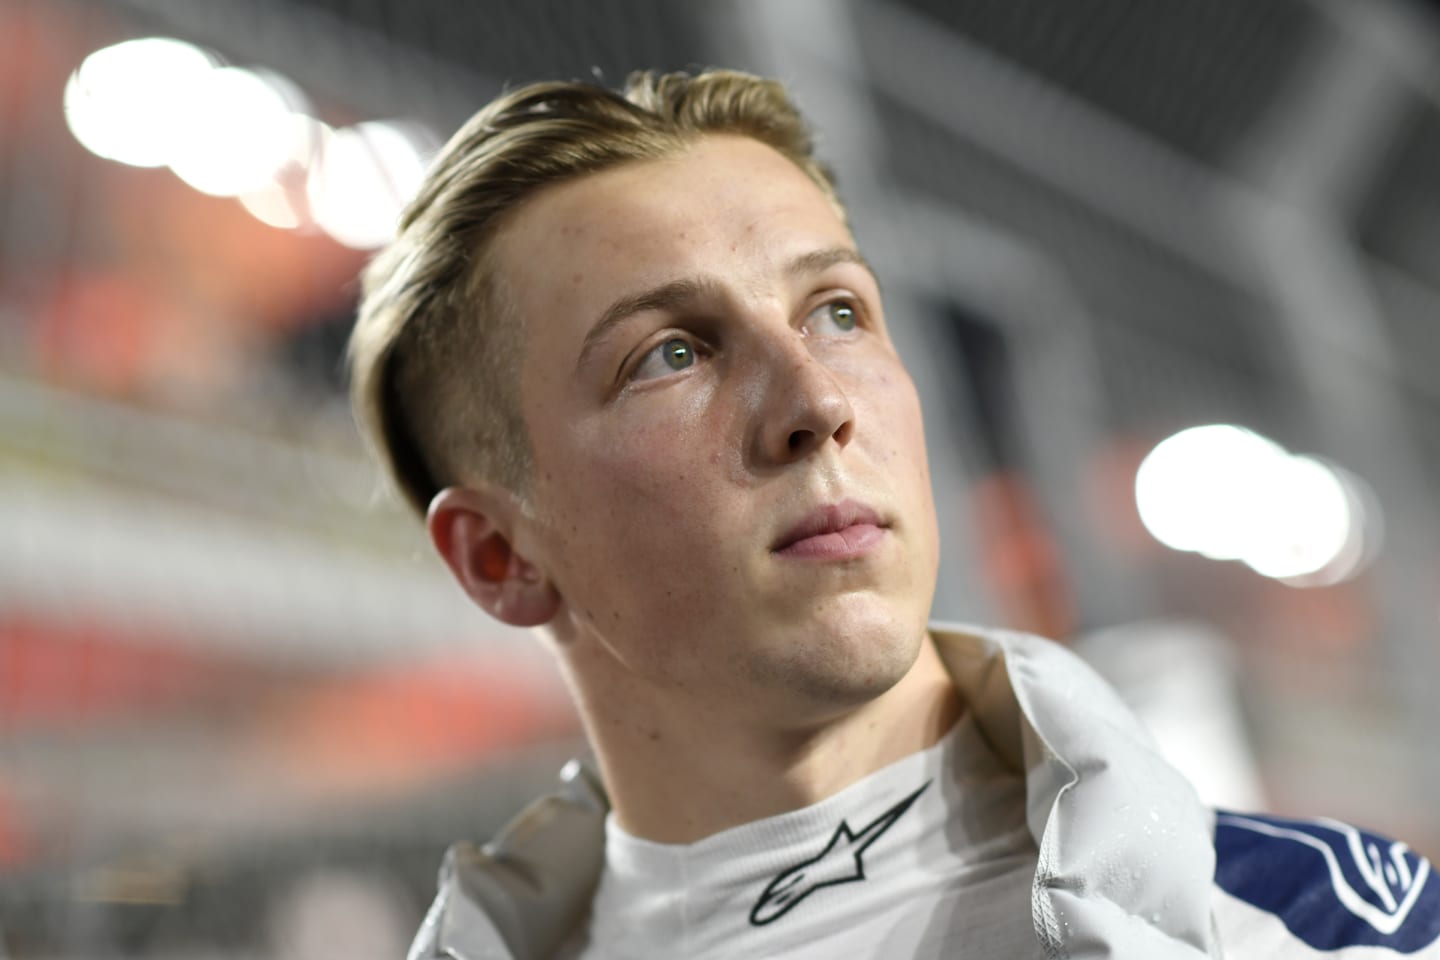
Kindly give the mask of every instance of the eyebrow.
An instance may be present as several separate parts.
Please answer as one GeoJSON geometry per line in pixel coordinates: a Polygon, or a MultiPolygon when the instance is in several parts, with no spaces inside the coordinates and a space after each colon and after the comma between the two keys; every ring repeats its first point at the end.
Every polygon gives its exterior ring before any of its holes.
{"type": "Polygon", "coordinates": [[[797,275],[822,272],[835,265],[846,263],[858,265],[867,271],[878,286],[878,277],[869,262],[855,249],[842,246],[838,246],[814,251],[797,256],[786,265],[785,272],[790,275],[797,275]]]}
{"type": "MultiPolygon", "coordinates": [[[[582,369],[595,349],[621,325],[632,317],[643,312],[673,310],[716,292],[720,286],[717,280],[709,278],[682,278],[622,297],[610,304],[587,333],[577,360],[576,369],[582,369]]],[[[783,271],[788,277],[819,273],[835,265],[849,263],[863,267],[878,284],[878,278],[868,261],[857,251],[849,247],[838,246],[808,252],[795,257],[785,264],[783,271]]]]}

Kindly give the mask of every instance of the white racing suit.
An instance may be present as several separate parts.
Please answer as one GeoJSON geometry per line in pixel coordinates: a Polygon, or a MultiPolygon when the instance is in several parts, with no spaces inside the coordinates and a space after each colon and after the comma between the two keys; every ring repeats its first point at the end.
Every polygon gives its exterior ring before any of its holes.
{"type": "MultiPolygon", "coordinates": [[[[1428,862],[1406,847],[1334,821],[1285,819],[1213,811],[1201,805],[1188,781],[1160,757],[1148,733],[1102,680],[1072,654],[1050,641],[1008,632],[937,628],[931,631],[943,660],[986,737],[1005,762],[1026,773],[1027,821],[1039,853],[1030,913],[1036,936],[1046,957],[1151,960],[1217,958],[1372,960],[1400,957],[1440,960],[1440,883],[1428,862]]],[[[412,947],[410,960],[549,960],[584,918],[603,865],[606,804],[598,780],[574,761],[562,773],[562,792],[538,800],[484,848],[463,842],[452,847],[441,870],[438,895],[412,947]]]]}

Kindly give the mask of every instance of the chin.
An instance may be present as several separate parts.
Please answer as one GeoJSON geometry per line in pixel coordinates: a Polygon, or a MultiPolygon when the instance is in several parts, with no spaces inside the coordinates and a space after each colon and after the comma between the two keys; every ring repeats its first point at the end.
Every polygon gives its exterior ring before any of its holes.
{"type": "Polygon", "coordinates": [[[850,706],[859,705],[879,697],[906,676],[916,660],[926,631],[924,621],[915,622],[908,618],[872,617],[838,624],[814,625],[794,633],[777,656],[767,656],[757,666],[755,679],[766,686],[782,687],[800,696],[819,702],[850,706]]]}

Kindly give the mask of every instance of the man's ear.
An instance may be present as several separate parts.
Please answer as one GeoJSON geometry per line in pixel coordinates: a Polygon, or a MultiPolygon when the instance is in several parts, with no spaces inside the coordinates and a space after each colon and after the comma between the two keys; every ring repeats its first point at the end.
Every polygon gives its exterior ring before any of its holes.
{"type": "Polygon", "coordinates": [[[558,611],[560,598],[551,581],[534,565],[513,548],[513,524],[518,520],[518,505],[507,495],[451,486],[436,494],[427,511],[426,526],[432,542],[465,592],[481,607],[497,619],[512,626],[527,627],[548,623],[558,611]]]}

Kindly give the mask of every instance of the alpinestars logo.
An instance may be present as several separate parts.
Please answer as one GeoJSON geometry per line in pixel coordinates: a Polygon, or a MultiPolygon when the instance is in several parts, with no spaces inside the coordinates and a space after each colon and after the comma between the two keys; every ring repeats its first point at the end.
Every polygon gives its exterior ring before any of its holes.
{"type": "Polygon", "coordinates": [[[816,890],[826,887],[864,880],[866,876],[863,859],[864,852],[905,813],[932,782],[928,782],[881,814],[857,832],[852,829],[846,820],[842,820],[824,849],[816,856],[782,872],[770,882],[752,908],[749,918],[752,925],[761,926],[777,920],[816,890]]]}

